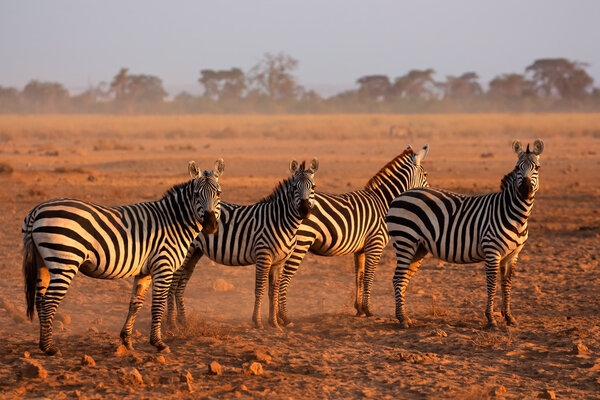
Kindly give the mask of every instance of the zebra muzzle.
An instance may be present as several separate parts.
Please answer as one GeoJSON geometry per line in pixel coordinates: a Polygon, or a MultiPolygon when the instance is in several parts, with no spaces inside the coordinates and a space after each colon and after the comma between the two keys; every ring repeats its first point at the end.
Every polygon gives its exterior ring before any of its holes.
{"type": "Polygon", "coordinates": [[[531,182],[531,179],[527,178],[524,178],[519,186],[519,193],[522,198],[527,200],[531,199],[531,198],[533,194],[533,186],[531,182]]]}
{"type": "Polygon", "coordinates": [[[307,218],[310,214],[312,208],[308,199],[302,199],[300,203],[299,209],[299,213],[302,218],[307,218]]]}
{"type": "Polygon", "coordinates": [[[202,232],[206,235],[208,235],[216,233],[218,228],[218,222],[214,212],[205,212],[203,215],[202,228],[202,232]]]}

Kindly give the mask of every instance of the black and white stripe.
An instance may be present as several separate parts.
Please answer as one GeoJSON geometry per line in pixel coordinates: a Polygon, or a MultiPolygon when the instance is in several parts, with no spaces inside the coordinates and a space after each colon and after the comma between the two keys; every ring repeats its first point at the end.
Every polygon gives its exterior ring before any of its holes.
{"type": "Polygon", "coordinates": [[[322,256],[339,256],[354,253],[356,282],[355,305],[358,315],[372,315],[369,308],[371,287],[375,270],[383,250],[389,239],[384,219],[391,202],[395,197],[406,190],[417,187],[427,186],[426,174],[420,163],[427,155],[428,145],[416,153],[409,147],[381,169],[367,184],[364,190],[334,195],[317,192],[315,198],[315,205],[309,217],[304,220],[297,233],[297,244],[292,255],[284,266],[280,285],[279,318],[286,325],[291,322],[288,315],[286,294],[291,279],[296,272],[307,251],[322,256]]]}
{"type": "Polygon", "coordinates": [[[159,350],[168,350],[167,346],[161,338],[160,328],[167,292],[174,272],[182,263],[192,241],[202,229],[208,234],[216,232],[220,210],[220,189],[218,178],[225,166],[222,159],[216,161],[214,171],[200,172],[195,163],[190,162],[189,171],[193,179],[187,182],[173,187],[158,201],[115,207],[105,207],[75,199],[55,199],[40,204],[30,211],[24,220],[22,230],[24,249],[23,270],[24,274],[28,317],[33,318],[35,304],[40,322],[40,349],[50,356],[58,352],[52,336],[52,326],[55,313],[73,278],[79,271],[88,276],[100,279],[115,279],[135,276],[135,286],[126,322],[121,333],[123,343],[131,348],[131,331],[135,317],[141,307],[151,280],[153,284],[151,342],[159,350]]]}
{"type": "Polygon", "coordinates": [[[515,169],[503,178],[500,192],[476,196],[466,196],[432,188],[414,189],[404,193],[394,200],[386,218],[387,224],[396,253],[397,265],[393,280],[396,304],[396,314],[401,326],[405,328],[411,324],[405,312],[404,294],[409,281],[417,270],[424,256],[429,253],[440,259],[461,264],[485,261],[487,288],[487,303],[486,314],[489,328],[497,325],[493,315],[493,299],[495,294],[498,271],[501,270],[501,282],[503,297],[502,312],[509,326],[517,323],[510,311],[511,278],[515,262],[528,237],[527,223],[539,185],[538,177],[539,157],[543,150],[543,142],[537,139],[532,150],[523,150],[520,142],[514,141],[513,148],[519,157],[515,169]]]}
{"type": "Polygon", "coordinates": [[[253,205],[238,205],[222,202],[222,212],[218,233],[209,237],[200,234],[194,241],[184,265],[175,275],[168,301],[168,324],[174,324],[174,312],[173,299],[177,304],[177,321],[184,326],[186,319],[184,299],[184,290],[198,260],[204,255],[221,264],[232,266],[240,266],[256,264],[255,299],[253,318],[256,327],[261,328],[260,307],[268,278],[270,303],[269,314],[269,322],[274,328],[278,326],[276,317],[279,277],[283,263],[288,259],[296,243],[296,232],[302,221],[310,211],[314,202],[314,174],[318,168],[318,159],[313,159],[309,167],[305,169],[304,161],[300,167],[294,160],[290,164],[291,177],[280,183],[270,196],[253,205]]]}

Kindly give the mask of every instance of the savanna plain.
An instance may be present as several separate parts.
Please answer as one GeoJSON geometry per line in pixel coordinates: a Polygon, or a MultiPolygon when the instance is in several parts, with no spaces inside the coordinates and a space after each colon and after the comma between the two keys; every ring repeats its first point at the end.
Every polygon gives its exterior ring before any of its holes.
{"type": "MultiPolygon", "coordinates": [[[[172,116],[0,115],[0,398],[370,398],[598,398],[600,391],[600,275],[598,268],[600,229],[600,114],[457,114],[449,115],[304,115],[259,116],[247,115],[172,116]],[[513,280],[512,310],[520,325],[508,328],[502,322],[496,331],[484,330],[486,293],[483,264],[453,265],[427,257],[407,288],[407,310],[415,326],[401,331],[395,321],[392,279],[396,258],[388,245],[376,271],[372,297],[373,318],[353,316],[353,256],[326,258],[308,255],[291,283],[288,300],[293,327],[256,330],[251,321],[254,296],[254,267],[224,267],[201,258],[186,292],[191,325],[164,333],[172,353],[159,355],[149,343],[150,297],[136,320],[133,352],[118,351],[120,329],[127,313],[132,280],[96,280],[80,274],[74,280],[55,318],[55,338],[62,354],[49,358],[38,350],[38,322],[26,320],[21,265],[21,220],[39,202],[56,197],[73,197],[105,205],[118,205],[159,199],[170,186],[188,179],[187,164],[191,159],[207,170],[219,156],[225,158],[225,171],[220,180],[223,201],[249,205],[269,194],[279,181],[287,177],[289,160],[319,157],[320,167],[315,178],[319,192],[341,193],[362,188],[375,173],[410,143],[416,150],[427,143],[431,148],[423,164],[431,186],[469,194],[498,191],[501,178],[513,168],[517,159],[510,146],[514,138],[531,143],[538,137],[545,141],[539,189],[530,221],[529,238],[518,262],[513,280]],[[221,367],[221,374],[209,374],[209,365],[216,361],[221,367]]],[[[269,310],[266,295],[262,312],[269,310]]]]}

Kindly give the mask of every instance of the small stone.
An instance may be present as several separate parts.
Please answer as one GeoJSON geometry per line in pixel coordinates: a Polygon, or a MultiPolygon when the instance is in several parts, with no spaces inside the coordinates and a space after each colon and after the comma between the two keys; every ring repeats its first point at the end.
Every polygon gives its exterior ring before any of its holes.
{"type": "Polygon", "coordinates": [[[74,390],[73,395],[74,397],[79,398],[81,397],[81,392],[78,390],[74,390]]]}
{"type": "Polygon", "coordinates": [[[155,362],[162,365],[166,364],[166,360],[164,356],[160,355],[155,357],[155,362]]]}
{"type": "Polygon", "coordinates": [[[88,332],[97,334],[98,332],[99,334],[99,330],[94,326],[92,328],[91,326],[88,330],[88,332]]]}
{"type": "Polygon", "coordinates": [[[432,333],[434,336],[441,337],[446,337],[448,336],[446,332],[438,328],[435,328],[432,333]]]}
{"type": "Polygon", "coordinates": [[[252,362],[249,366],[244,372],[248,375],[254,375],[258,376],[263,374],[263,368],[261,363],[257,362],[252,362]]]}
{"type": "Polygon", "coordinates": [[[213,290],[217,292],[225,292],[234,289],[234,285],[229,282],[228,282],[223,279],[219,278],[214,281],[213,286],[213,290]]]}
{"type": "Polygon", "coordinates": [[[144,383],[141,375],[139,371],[135,368],[131,368],[127,369],[122,367],[119,371],[119,379],[122,384],[141,385],[144,383]]]}
{"type": "Polygon", "coordinates": [[[57,331],[63,331],[65,330],[65,326],[64,326],[63,322],[59,321],[55,321],[53,325],[53,326],[56,330],[57,331]]]}
{"type": "Polygon", "coordinates": [[[589,348],[582,343],[578,343],[573,346],[572,353],[579,355],[589,354],[589,348]]]}
{"type": "Polygon", "coordinates": [[[539,398],[546,399],[552,399],[550,400],[556,399],[556,395],[554,391],[546,389],[545,389],[539,393],[537,397],[539,398]]]}
{"type": "Polygon", "coordinates": [[[261,361],[267,363],[269,363],[272,359],[272,357],[265,352],[265,351],[261,349],[258,349],[254,351],[254,357],[257,361],[261,361]]]}
{"type": "Polygon", "coordinates": [[[129,351],[125,345],[121,344],[120,344],[115,351],[115,355],[119,356],[123,356],[129,353],[129,351]]]}
{"type": "Polygon", "coordinates": [[[103,382],[99,382],[96,386],[95,389],[97,390],[101,390],[105,388],[105,386],[103,382]]]}
{"type": "Polygon", "coordinates": [[[221,375],[222,373],[222,369],[221,365],[217,362],[215,361],[213,361],[209,364],[208,369],[209,373],[215,375],[221,375]]]}
{"type": "Polygon", "coordinates": [[[56,315],[56,321],[60,321],[61,322],[65,325],[69,325],[71,322],[71,318],[69,314],[64,314],[60,313],[56,315]]]}
{"type": "Polygon", "coordinates": [[[27,359],[30,357],[30,353],[27,351],[26,350],[23,354],[23,357],[27,359]]]}
{"type": "Polygon", "coordinates": [[[506,389],[504,386],[500,385],[500,386],[495,387],[490,391],[490,395],[493,396],[504,396],[506,393],[506,389]]]}
{"type": "Polygon", "coordinates": [[[62,391],[60,392],[53,398],[59,400],[66,399],[67,397],[67,395],[63,392],[62,391]]]}
{"type": "Polygon", "coordinates": [[[29,359],[25,359],[21,370],[23,378],[42,378],[42,379],[46,378],[48,374],[46,370],[42,366],[39,362],[29,359]]]}
{"type": "Polygon", "coordinates": [[[85,355],[82,356],[81,363],[84,366],[95,366],[96,364],[94,360],[91,356],[83,354],[85,355]]]}
{"type": "Polygon", "coordinates": [[[248,391],[248,389],[246,385],[243,384],[239,385],[236,389],[236,391],[248,391]]]}
{"type": "Polygon", "coordinates": [[[180,374],[180,381],[183,382],[189,383],[193,383],[194,379],[188,369],[180,374]]]}

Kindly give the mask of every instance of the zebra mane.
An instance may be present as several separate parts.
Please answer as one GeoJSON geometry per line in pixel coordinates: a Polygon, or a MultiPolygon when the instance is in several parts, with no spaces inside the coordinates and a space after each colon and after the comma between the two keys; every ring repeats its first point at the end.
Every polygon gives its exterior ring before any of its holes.
{"type": "Polygon", "coordinates": [[[166,191],[162,198],[164,199],[165,198],[176,194],[181,191],[190,184],[193,180],[188,180],[188,181],[173,185],[173,186],[166,191]]]}
{"type": "Polygon", "coordinates": [[[501,191],[503,191],[508,187],[510,186],[512,182],[516,179],[517,169],[516,171],[516,168],[510,172],[503,177],[501,181],[500,188],[501,191]]]}
{"type": "Polygon", "coordinates": [[[263,198],[257,202],[257,204],[268,203],[272,202],[280,195],[285,192],[290,185],[291,182],[293,177],[290,177],[280,182],[279,183],[272,192],[271,194],[263,198]]]}
{"type": "Polygon", "coordinates": [[[389,162],[383,167],[369,180],[365,186],[365,189],[373,189],[377,187],[377,177],[384,174],[395,164],[399,163],[402,158],[408,155],[413,155],[415,154],[412,148],[408,148],[404,150],[404,151],[389,162]]]}

